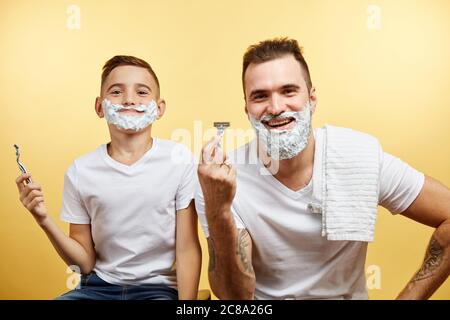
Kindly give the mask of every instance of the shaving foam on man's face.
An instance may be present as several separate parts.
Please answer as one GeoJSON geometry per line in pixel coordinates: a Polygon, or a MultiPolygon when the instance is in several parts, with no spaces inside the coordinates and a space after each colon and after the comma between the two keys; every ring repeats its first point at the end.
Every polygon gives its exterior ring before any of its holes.
{"type": "Polygon", "coordinates": [[[297,155],[306,147],[311,131],[311,106],[308,100],[302,111],[294,112],[285,112],[277,116],[265,115],[259,120],[250,115],[250,121],[259,138],[260,143],[270,157],[275,160],[281,160],[290,159],[297,155]],[[271,127],[270,131],[265,125],[266,124],[271,127]]]}
{"type": "Polygon", "coordinates": [[[142,104],[135,106],[126,106],[119,104],[113,104],[112,102],[105,98],[102,102],[103,109],[107,122],[121,129],[138,131],[143,129],[147,127],[157,119],[158,113],[157,103],[153,100],[147,104],[142,104]],[[126,110],[132,110],[137,111],[132,113],[128,112],[123,112],[126,110]]]}

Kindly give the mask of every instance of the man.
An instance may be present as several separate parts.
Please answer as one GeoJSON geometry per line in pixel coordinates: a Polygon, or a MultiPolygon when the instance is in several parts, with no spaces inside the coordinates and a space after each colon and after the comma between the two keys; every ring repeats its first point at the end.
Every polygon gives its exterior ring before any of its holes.
{"type": "Polygon", "coordinates": [[[222,299],[368,299],[364,269],[367,245],[373,238],[377,204],[381,205],[393,212],[435,228],[422,266],[398,297],[400,299],[427,299],[445,281],[450,271],[450,191],[438,182],[425,176],[397,158],[383,152],[377,140],[371,136],[348,129],[329,126],[312,131],[310,119],[318,103],[308,68],[297,42],[289,39],[266,40],[250,47],[244,56],[242,77],[245,99],[245,110],[257,134],[257,139],[238,149],[228,159],[218,147],[219,137],[204,146],[198,172],[201,189],[196,194],[196,207],[208,240],[210,257],[209,278],[213,292],[222,299]]]}
{"type": "Polygon", "coordinates": [[[81,287],[57,298],[63,300],[85,299],[138,300],[169,299],[196,299],[201,265],[201,253],[197,231],[197,217],[193,201],[195,186],[195,167],[192,154],[182,145],[152,137],[152,124],[163,116],[165,109],[165,101],[161,99],[158,79],[152,68],[146,61],[130,56],[116,56],[106,62],[103,69],[100,96],[96,98],[95,109],[98,116],[107,120],[111,141],[92,152],[77,159],[67,171],[65,178],[61,219],[71,224],[69,237],[59,229],[47,212],[41,187],[35,183],[25,184],[30,175],[24,174],[16,180],[22,202],[45,232],[60,256],[69,265],[76,265],[82,272],[81,287]]]}

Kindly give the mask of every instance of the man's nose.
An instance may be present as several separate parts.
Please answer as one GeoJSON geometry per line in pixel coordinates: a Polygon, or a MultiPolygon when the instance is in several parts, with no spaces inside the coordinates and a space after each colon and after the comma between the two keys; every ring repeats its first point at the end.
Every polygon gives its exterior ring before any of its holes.
{"type": "Polygon", "coordinates": [[[269,99],[269,104],[267,107],[267,113],[273,115],[277,115],[281,114],[284,110],[284,106],[281,99],[275,95],[271,97],[270,101],[269,99]]]}

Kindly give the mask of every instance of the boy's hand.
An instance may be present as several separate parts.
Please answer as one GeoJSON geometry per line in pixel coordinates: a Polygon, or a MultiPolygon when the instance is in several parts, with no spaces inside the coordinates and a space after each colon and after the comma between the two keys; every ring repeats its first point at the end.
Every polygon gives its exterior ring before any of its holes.
{"type": "Polygon", "coordinates": [[[33,183],[25,184],[26,179],[30,178],[32,176],[29,174],[23,174],[16,179],[16,183],[20,194],[20,200],[27,209],[34,217],[37,221],[39,223],[43,222],[47,217],[47,209],[44,203],[44,196],[42,191],[41,186],[34,182],[33,183]]]}

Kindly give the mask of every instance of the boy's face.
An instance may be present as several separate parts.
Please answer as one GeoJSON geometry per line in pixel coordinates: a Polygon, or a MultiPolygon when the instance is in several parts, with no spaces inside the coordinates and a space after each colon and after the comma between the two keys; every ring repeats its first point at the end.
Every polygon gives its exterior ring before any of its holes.
{"type": "MultiPolygon", "coordinates": [[[[106,78],[101,88],[101,96],[96,98],[96,112],[100,118],[104,118],[104,111],[102,107],[102,100],[107,99],[114,104],[119,104],[130,107],[149,104],[153,100],[157,103],[158,115],[157,119],[161,118],[165,110],[165,102],[159,98],[159,89],[155,80],[146,68],[135,66],[126,65],[114,68],[106,78]]],[[[140,116],[141,112],[131,109],[119,110],[119,112],[130,116],[140,116]]],[[[129,130],[125,130],[109,125],[110,129],[128,132],[129,130]]]]}

